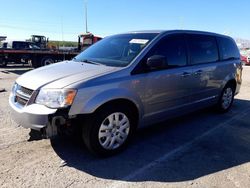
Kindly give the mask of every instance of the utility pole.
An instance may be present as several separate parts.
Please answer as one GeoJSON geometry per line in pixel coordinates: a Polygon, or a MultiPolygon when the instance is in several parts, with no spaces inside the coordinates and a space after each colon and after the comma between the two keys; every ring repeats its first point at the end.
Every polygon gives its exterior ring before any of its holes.
{"type": "Polygon", "coordinates": [[[88,33],[88,28],[87,15],[87,0],[84,0],[85,12],[85,25],[86,33],[88,33]]]}

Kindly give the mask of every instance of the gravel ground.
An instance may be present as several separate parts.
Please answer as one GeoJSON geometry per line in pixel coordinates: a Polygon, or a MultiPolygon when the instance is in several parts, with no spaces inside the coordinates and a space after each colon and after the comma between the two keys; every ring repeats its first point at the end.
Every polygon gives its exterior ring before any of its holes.
{"type": "Polygon", "coordinates": [[[29,136],[30,130],[19,127],[11,120],[8,99],[11,87],[18,76],[30,69],[26,67],[10,67],[0,70],[0,89],[7,90],[0,93],[0,187],[223,187],[227,188],[234,187],[250,187],[250,115],[250,71],[250,67],[244,67],[243,82],[241,93],[237,96],[231,111],[225,114],[217,114],[210,109],[205,110],[139,130],[136,137],[127,150],[111,158],[101,159],[92,156],[81,144],[69,139],[57,138],[53,140],[48,140],[35,139],[29,136]]]}

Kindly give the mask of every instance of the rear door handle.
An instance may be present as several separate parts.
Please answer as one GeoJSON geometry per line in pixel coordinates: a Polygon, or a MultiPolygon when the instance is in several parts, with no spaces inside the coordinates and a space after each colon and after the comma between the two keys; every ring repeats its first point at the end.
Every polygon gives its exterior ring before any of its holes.
{"type": "Polygon", "coordinates": [[[195,75],[201,75],[203,71],[201,70],[197,70],[199,71],[195,71],[194,74],[195,75]]]}
{"type": "Polygon", "coordinates": [[[183,72],[181,76],[183,77],[187,77],[191,75],[191,73],[189,72],[183,72]]]}

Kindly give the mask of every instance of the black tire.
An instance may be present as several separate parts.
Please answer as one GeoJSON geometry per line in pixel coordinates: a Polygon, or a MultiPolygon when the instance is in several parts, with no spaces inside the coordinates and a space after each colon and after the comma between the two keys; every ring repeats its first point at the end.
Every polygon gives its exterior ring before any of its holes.
{"type": "Polygon", "coordinates": [[[54,59],[50,57],[44,57],[41,61],[41,66],[45,66],[51,64],[55,63],[54,62],[54,59]]]}
{"type": "Polygon", "coordinates": [[[223,113],[228,112],[230,109],[232,105],[234,100],[235,88],[234,84],[228,83],[223,89],[218,102],[216,106],[216,107],[218,111],[218,112],[223,113]],[[226,103],[224,99],[225,97],[224,95],[227,95],[228,92],[228,97],[225,98],[227,98],[230,100],[227,102],[226,103]],[[231,94],[231,95],[229,94],[230,92],[231,94]]]}
{"type": "MultiPolygon", "coordinates": [[[[84,143],[90,152],[100,157],[105,157],[110,156],[124,149],[127,145],[135,132],[137,124],[137,120],[135,117],[135,115],[127,105],[122,105],[110,104],[112,105],[107,105],[103,107],[99,110],[93,114],[87,117],[82,130],[82,136],[84,143]],[[109,120],[105,119],[110,115],[115,113],[119,113],[124,114],[127,118],[130,124],[128,134],[125,140],[119,147],[111,149],[107,149],[102,146],[100,142],[101,142],[99,138],[99,133],[101,126],[101,125],[105,123],[104,120],[109,121],[109,120]]],[[[110,130],[106,130],[108,133],[113,135],[110,130]]],[[[108,140],[107,136],[104,141],[107,139],[108,140]]],[[[113,137],[117,137],[116,135],[113,137]]],[[[110,140],[110,144],[111,146],[111,142],[110,140]]],[[[118,143],[118,141],[114,141],[118,143]]]]}

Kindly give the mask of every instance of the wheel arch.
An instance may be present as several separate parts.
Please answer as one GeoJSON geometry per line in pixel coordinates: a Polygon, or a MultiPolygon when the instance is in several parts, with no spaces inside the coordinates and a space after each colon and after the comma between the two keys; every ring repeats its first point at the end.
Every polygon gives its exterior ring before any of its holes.
{"type": "Polygon", "coordinates": [[[222,83],[221,92],[225,87],[226,85],[231,84],[233,85],[236,90],[237,85],[236,76],[234,75],[228,75],[224,80],[223,85],[222,83]]]}
{"type": "Polygon", "coordinates": [[[222,89],[223,89],[228,85],[232,85],[234,89],[234,93],[235,92],[237,85],[237,83],[235,79],[230,79],[226,81],[222,89]]]}
{"type": "Polygon", "coordinates": [[[81,97],[79,100],[77,98],[74,102],[70,110],[69,115],[84,114],[91,114],[95,112],[104,106],[111,104],[119,104],[121,105],[126,104],[130,106],[136,114],[138,118],[137,117],[138,120],[142,117],[144,113],[144,109],[141,101],[139,97],[125,89],[113,89],[107,91],[101,92],[95,96],[92,97],[86,101],[81,101],[81,97]]]}
{"type": "Polygon", "coordinates": [[[118,99],[113,99],[104,103],[98,107],[95,111],[96,112],[103,108],[104,107],[111,105],[118,105],[116,106],[123,105],[127,105],[131,110],[134,115],[135,113],[135,116],[138,123],[138,121],[140,116],[138,107],[137,107],[135,103],[128,99],[124,98],[116,98],[118,99]]]}

